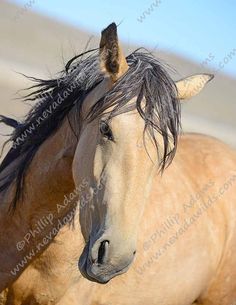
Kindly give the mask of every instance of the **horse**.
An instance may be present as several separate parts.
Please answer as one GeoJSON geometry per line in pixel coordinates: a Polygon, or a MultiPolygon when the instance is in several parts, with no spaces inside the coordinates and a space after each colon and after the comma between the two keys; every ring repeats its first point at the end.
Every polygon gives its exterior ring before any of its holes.
{"type": "Polygon", "coordinates": [[[80,56],[69,61],[61,78],[47,81],[37,80],[36,91],[26,98],[39,101],[22,124],[18,124],[12,136],[13,146],[1,165],[3,201],[0,215],[2,221],[1,238],[1,287],[6,288],[22,273],[29,263],[34,263],[49,252],[56,234],[58,238],[64,227],[53,231],[50,241],[46,236],[67,214],[66,223],[72,223],[79,217],[84,244],[83,250],[78,247],[79,268],[85,279],[79,280],[76,298],[77,302],[84,297],[83,304],[168,304],[172,305],[179,304],[230,305],[236,300],[236,286],[234,282],[236,259],[232,254],[236,247],[235,208],[236,153],[231,148],[215,139],[197,134],[180,135],[180,101],[196,95],[213,77],[207,74],[196,75],[174,82],[164,68],[151,54],[137,50],[125,58],[118,42],[116,25],[112,23],[102,33],[98,55],[91,55],[82,60],[80,56]],[[10,271],[33,246],[37,247],[44,237],[45,242],[23,266],[14,277],[10,271]],[[46,116],[39,125],[36,133],[30,134],[19,146],[17,140],[36,119],[46,116]],[[34,240],[27,230],[37,227],[43,218],[46,229],[40,231],[34,240]],[[73,196],[63,204],[58,205],[63,199],[63,195],[73,192],[73,187],[79,189],[79,194],[73,196]],[[19,241],[25,242],[22,252],[16,251],[16,247],[21,248],[19,241]],[[7,212],[13,204],[14,214],[10,217],[7,212]],[[5,264],[3,255],[12,254],[5,264]],[[50,106],[55,108],[48,117],[50,106]]]}

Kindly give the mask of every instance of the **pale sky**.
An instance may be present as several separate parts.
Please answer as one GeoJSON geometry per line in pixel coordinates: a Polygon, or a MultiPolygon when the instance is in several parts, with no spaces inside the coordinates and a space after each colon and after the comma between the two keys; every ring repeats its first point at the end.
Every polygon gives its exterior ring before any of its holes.
{"type": "Polygon", "coordinates": [[[168,0],[144,0],[140,1],[136,0],[119,0],[115,1],[107,0],[100,1],[92,0],[27,0],[11,0],[23,6],[32,2],[31,9],[73,25],[99,33],[105,27],[111,22],[122,23],[119,27],[119,37],[130,44],[135,43],[139,46],[155,47],[177,53],[201,63],[211,54],[212,59],[210,64],[215,68],[218,68],[221,62],[225,61],[224,67],[222,72],[236,76],[236,1],[234,0],[168,0]],[[235,49],[235,54],[231,53],[235,49]]]}

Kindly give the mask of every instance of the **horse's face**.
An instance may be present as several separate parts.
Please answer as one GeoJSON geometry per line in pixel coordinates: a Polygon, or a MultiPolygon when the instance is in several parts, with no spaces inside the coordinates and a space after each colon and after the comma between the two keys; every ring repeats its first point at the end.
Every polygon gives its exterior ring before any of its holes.
{"type": "MultiPolygon", "coordinates": [[[[124,272],[128,269],[135,256],[137,238],[140,221],[153,179],[154,174],[157,173],[155,164],[158,164],[156,146],[147,138],[143,146],[143,137],[149,137],[143,132],[145,128],[145,122],[135,108],[111,117],[105,114],[101,117],[83,123],[81,132],[73,163],[73,173],[75,184],[81,190],[80,205],[80,221],[82,233],[86,244],[78,265],[83,275],[90,280],[101,283],[105,283],[115,276],[124,272]]],[[[101,43],[101,65],[109,76],[92,91],[84,102],[83,111],[85,118],[92,107],[106,92],[121,75],[127,71],[128,65],[118,46],[116,32],[112,25],[103,32],[101,43]]],[[[158,148],[162,148],[161,139],[158,148]]]]}
{"type": "Polygon", "coordinates": [[[141,145],[144,127],[144,122],[140,115],[133,111],[116,116],[107,122],[103,120],[95,121],[84,126],[77,149],[74,164],[76,171],[75,177],[77,186],[83,184],[83,179],[87,180],[86,186],[82,190],[80,206],[80,221],[84,238],[87,243],[80,261],[80,270],[90,279],[94,279],[100,282],[106,282],[115,276],[126,271],[133,260],[136,252],[136,244],[139,222],[145,204],[146,196],[152,180],[153,167],[153,161],[156,157],[156,151],[151,142],[147,141],[146,149],[148,149],[149,155],[147,155],[145,147],[141,145]]]}

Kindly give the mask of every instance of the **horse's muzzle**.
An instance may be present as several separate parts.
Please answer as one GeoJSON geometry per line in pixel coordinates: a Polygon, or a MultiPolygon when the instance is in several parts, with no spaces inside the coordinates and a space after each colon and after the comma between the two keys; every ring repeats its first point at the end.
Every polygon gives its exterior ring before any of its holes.
{"type": "Polygon", "coordinates": [[[90,252],[90,248],[89,243],[86,245],[80,258],[78,263],[81,274],[88,280],[102,284],[106,284],[114,277],[126,272],[129,268],[129,267],[132,262],[132,260],[125,264],[122,264],[118,266],[114,266],[114,265],[109,263],[109,258],[108,260],[109,252],[109,241],[105,240],[100,243],[100,245],[98,248],[97,255],[92,257],[90,252]]]}

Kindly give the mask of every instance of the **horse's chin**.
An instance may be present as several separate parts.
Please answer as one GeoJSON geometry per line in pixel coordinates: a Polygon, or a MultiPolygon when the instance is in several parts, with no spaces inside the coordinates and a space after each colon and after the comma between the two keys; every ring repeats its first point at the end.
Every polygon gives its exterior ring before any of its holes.
{"type": "Polygon", "coordinates": [[[96,275],[92,272],[93,266],[88,257],[89,243],[85,246],[78,263],[79,269],[83,277],[90,281],[95,282],[101,284],[106,284],[112,279],[115,277],[124,273],[128,270],[130,265],[124,267],[111,273],[107,274],[107,273],[96,275]]]}

